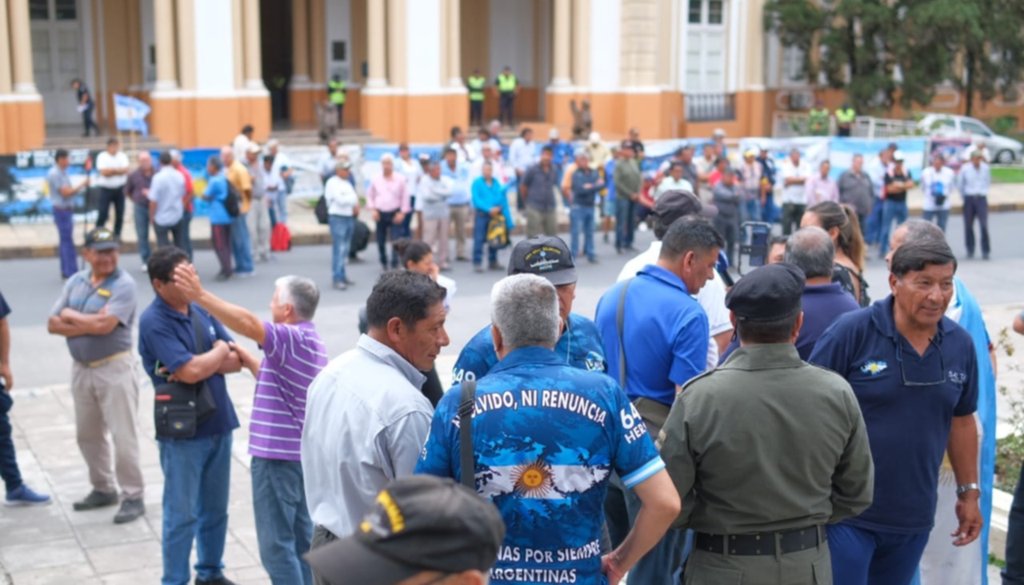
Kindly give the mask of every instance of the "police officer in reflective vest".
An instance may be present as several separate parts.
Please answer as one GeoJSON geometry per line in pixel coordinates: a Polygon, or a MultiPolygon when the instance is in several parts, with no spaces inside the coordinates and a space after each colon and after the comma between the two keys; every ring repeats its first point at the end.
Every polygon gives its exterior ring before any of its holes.
{"type": "Polygon", "coordinates": [[[837,124],[837,136],[844,137],[848,137],[851,135],[852,125],[856,116],[856,111],[850,106],[849,102],[844,102],[842,106],[834,112],[835,117],[837,124]]]}
{"type": "Polygon", "coordinates": [[[485,95],[484,91],[486,83],[486,78],[480,74],[479,69],[474,69],[472,74],[466,81],[469,94],[470,110],[470,126],[482,126],[482,117],[485,95]]]}
{"type": "Polygon", "coordinates": [[[502,73],[497,76],[496,83],[499,94],[500,115],[499,118],[503,123],[511,127],[513,124],[514,103],[515,97],[518,92],[518,81],[516,77],[512,72],[510,67],[506,65],[503,69],[502,73]]]}
{"type": "Polygon", "coordinates": [[[828,134],[829,126],[829,110],[823,106],[823,102],[819,99],[815,101],[815,106],[808,112],[808,129],[810,135],[819,136],[824,136],[828,134]]]}
{"type": "Polygon", "coordinates": [[[335,74],[328,82],[328,96],[330,103],[334,105],[337,113],[337,128],[343,128],[343,112],[347,91],[345,82],[341,79],[340,75],[335,74]]]}

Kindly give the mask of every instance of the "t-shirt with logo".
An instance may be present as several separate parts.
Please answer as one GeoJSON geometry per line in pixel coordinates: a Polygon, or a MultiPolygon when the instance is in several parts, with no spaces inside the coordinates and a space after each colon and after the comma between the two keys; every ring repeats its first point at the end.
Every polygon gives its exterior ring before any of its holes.
{"type": "MultiPolygon", "coordinates": [[[[567,583],[602,585],[607,582],[601,571],[601,535],[604,519],[603,506],[610,474],[615,471],[631,489],[665,468],[637,411],[611,377],[566,366],[559,355],[544,347],[529,347],[513,350],[478,383],[472,423],[477,492],[493,501],[506,521],[507,533],[490,577],[492,583],[540,584],[567,583]]],[[[456,386],[439,402],[416,472],[457,479],[461,477],[458,411],[462,391],[456,386]]]]}
{"type": "Polygon", "coordinates": [[[848,380],[854,391],[864,417],[875,466],[874,502],[862,515],[844,522],[870,530],[907,534],[927,533],[933,527],[936,508],[938,474],[947,446],[952,418],[971,415],[976,411],[978,392],[977,356],[970,335],[952,320],[943,317],[931,342],[922,357],[897,330],[893,318],[893,300],[891,296],[867,308],[843,315],[818,341],[809,361],[833,370],[848,380]]]}
{"type": "MultiPolygon", "coordinates": [[[[554,350],[561,362],[570,366],[588,371],[605,372],[607,368],[601,336],[594,322],[587,318],[570,312],[566,331],[559,338],[554,350]]],[[[486,326],[471,338],[460,353],[453,369],[453,383],[458,383],[464,380],[476,380],[487,374],[499,360],[494,350],[490,326],[486,326]]]]}

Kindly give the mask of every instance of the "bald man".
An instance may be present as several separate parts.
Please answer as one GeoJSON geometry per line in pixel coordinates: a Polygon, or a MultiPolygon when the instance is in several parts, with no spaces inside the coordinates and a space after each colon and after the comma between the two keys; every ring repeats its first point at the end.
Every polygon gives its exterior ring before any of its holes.
{"type": "Polygon", "coordinates": [[[138,166],[128,177],[125,186],[125,193],[132,200],[134,208],[134,221],[142,269],[144,273],[151,251],[149,236],[150,220],[148,195],[154,173],[153,163],[151,155],[148,151],[142,151],[137,156],[138,166]]]}

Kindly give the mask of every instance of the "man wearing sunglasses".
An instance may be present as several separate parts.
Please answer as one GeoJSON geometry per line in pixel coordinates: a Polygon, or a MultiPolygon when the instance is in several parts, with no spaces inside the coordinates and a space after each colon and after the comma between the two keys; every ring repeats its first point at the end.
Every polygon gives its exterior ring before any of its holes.
{"type": "Polygon", "coordinates": [[[874,504],[859,516],[829,527],[828,536],[835,585],[854,585],[907,583],[912,579],[934,524],[939,469],[947,449],[958,488],[955,512],[959,525],[951,537],[953,546],[965,546],[978,538],[983,524],[979,506],[977,429],[974,416],[978,395],[978,369],[976,352],[969,333],[944,315],[953,295],[956,260],[947,244],[935,238],[904,243],[891,257],[889,280],[892,295],[868,308],[845,315],[820,338],[809,361],[838,372],[851,383],[864,416],[875,465],[874,504]]]}

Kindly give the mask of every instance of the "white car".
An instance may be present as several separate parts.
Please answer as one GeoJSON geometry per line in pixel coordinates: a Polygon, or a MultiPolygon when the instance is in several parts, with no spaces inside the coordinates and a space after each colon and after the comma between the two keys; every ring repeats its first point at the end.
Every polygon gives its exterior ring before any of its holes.
{"type": "Polygon", "coordinates": [[[1014,139],[998,135],[978,119],[964,116],[944,114],[928,114],[921,119],[918,127],[930,135],[947,136],[969,136],[973,141],[982,140],[995,163],[1008,164],[1021,161],[1024,157],[1024,144],[1014,139]]]}

